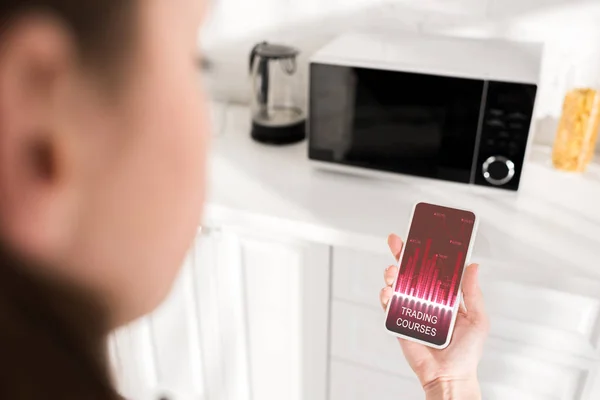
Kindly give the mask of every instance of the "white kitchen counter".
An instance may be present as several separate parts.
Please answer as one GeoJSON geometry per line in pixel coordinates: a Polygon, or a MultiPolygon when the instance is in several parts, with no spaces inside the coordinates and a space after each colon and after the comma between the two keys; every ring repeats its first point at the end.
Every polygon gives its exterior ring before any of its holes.
{"type": "Polygon", "coordinates": [[[386,236],[392,231],[405,235],[413,204],[420,200],[475,210],[480,219],[480,227],[472,259],[484,264],[489,261],[506,263],[516,268],[554,269],[558,272],[600,277],[600,165],[594,163],[585,175],[572,175],[555,171],[550,164],[550,149],[534,148],[523,176],[520,193],[515,193],[433,180],[401,176],[397,179],[375,179],[318,170],[308,161],[306,143],[283,147],[265,146],[250,139],[250,117],[248,108],[234,105],[216,105],[213,114],[216,129],[210,161],[208,205],[205,215],[205,224],[233,225],[247,230],[260,229],[317,242],[377,252],[386,252],[386,236]]]}

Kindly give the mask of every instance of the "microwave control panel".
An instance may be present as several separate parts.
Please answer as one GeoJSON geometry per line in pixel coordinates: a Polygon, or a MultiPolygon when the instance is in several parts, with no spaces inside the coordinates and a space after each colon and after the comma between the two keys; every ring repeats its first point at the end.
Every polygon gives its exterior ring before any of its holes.
{"type": "Polygon", "coordinates": [[[518,190],[531,128],[537,89],[537,85],[529,84],[488,81],[485,99],[485,108],[482,114],[481,133],[475,170],[474,184],[495,187],[511,190],[518,190]]]}

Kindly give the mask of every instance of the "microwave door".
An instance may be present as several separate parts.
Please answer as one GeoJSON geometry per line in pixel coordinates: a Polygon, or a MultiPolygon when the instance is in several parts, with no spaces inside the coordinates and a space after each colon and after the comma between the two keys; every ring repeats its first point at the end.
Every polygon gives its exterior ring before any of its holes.
{"type": "Polygon", "coordinates": [[[399,171],[421,176],[437,176],[444,138],[444,119],[445,113],[442,107],[425,106],[418,104],[401,104],[389,105],[383,109],[376,101],[367,100],[378,105],[368,107],[362,106],[358,108],[355,120],[353,146],[347,157],[350,163],[369,167],[376,164],[378,168],[393,171],[399,171]]]}
{"type": "Polygon", "coordinates": [[[450,77],[334,65],[311,64],[310,121],[310,158],[353,166],[463,182],[470,182],[483,92],[483,81],[450,77]]]}
{"type": "Polygon", "coordinates": [[[370,159],[374,159],[392,164],[405,163],[414,164],[415,160],[420,164],[425,163],[429,160],[437,160],[443,139],[442,129],[443,125],[443,110],[435,110],[406,106],[390,110],[387,118],[381,118],[375,109],[373,113],[363,110],[355,123],[355,133],[351,149],[347,156],[354,161],[366,161],[370,159]]]}

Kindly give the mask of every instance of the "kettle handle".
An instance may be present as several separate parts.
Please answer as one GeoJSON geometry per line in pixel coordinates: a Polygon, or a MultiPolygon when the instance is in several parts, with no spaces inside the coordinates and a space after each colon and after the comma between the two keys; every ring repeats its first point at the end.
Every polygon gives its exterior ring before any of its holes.
{"type": "Polygon", "coordinates": [[[250,54],[249,67],[249,73],[251,74],[253,71],[255,61],[257,54],[257,50],[260,46],[268,44],[266,41],[263,41],[263,42],[256,44],[252,49],[250,54]]]}
{"type": "MultiPolygon", "coordinates": [[[[255,95],[259,105],[265,108],[268,102],[269,88],[269,76],[268,61],[263,59],[259,61],[258,71],[257,72],[260,78],[260,87],[254,89],[255,95]]],[[[254,46],[251,52],[250,57],[250,62],[249,69],[251,75],[253,72],[255,63],[257,55],[257,50],[260,46],[268,44],[266,41],[258,44],[254,46]]],[[[256,85],[256,81],[254,84],[256,85]]]]}

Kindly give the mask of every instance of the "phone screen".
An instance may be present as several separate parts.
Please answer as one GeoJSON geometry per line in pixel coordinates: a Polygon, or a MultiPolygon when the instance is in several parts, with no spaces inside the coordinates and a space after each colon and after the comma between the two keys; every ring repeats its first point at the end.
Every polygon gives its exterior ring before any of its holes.
{"type": "Polygon", "coordinates": [[[388,306],[386,325],[388,330],[399,335],[418,340],[437,347],[442,347],[448,345],[455,320],[463,271],[468,255],[475,224],[475,216],[472,212],[423,203],[419,203],[415,208],[411,224],[399,265],[399,273],[394,286],[394,294],[388,306]]]}

